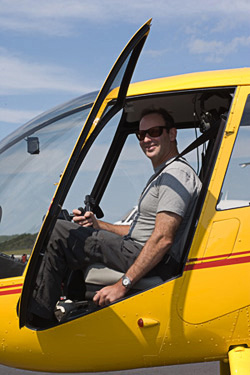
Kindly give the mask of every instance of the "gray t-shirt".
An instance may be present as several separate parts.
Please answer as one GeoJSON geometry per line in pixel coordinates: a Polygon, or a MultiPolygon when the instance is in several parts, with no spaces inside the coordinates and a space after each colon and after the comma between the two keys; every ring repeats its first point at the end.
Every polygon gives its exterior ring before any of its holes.
{"type": "Polygon", "coordinates": [[[177,214],[183,218],[180,226],[177,231],[173,245],[170,250],[170,254],[175,260],[179,261],[181,256],[180,242],[184,231],[191,215],[193,207],[199,194],[201,187],[201,183],[197,175],[184,159],[178,159],[171,162],[170,160],[155,169],[155,174],[150,178],[149,183],[143,192],[138,203],[138,211],[129,231],[128,237],[137,242],[143,246],[149,238],[154,230],[156,217],[157,213],[164,212],[171,212],[177,214]],[[157,175],[157,173],[165,165],[167,166],[157,175]]]}

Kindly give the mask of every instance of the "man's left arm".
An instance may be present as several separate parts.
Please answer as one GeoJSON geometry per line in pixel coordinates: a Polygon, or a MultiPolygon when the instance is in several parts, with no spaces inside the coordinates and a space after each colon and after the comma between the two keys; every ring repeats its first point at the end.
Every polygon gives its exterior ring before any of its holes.
{"type": "MultiPolygon", "coordinates": [[[[171,247],[175,237],[176,232],[182,220],[181,216],[170,212],[159,212],[156,217],[155,227],[153,233],[146,243],[138,257],[126,273],[133,285],[144,276],[159,263],[171,247]]],[[[127,290],[122,284],[120,279],[116,284],[105,287],[98,291],[93,299],[95,303],[101,306],[104,306],[113,302],[122,297],[126,294],[127,290]]]]}

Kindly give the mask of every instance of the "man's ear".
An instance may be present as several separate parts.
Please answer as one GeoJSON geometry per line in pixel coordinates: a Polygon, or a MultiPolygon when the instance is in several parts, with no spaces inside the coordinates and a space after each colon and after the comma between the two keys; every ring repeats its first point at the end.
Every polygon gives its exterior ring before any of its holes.
{"type": "Polygon", "coordinates": [[[170,128],[169,131],[169,135],[170,141],[175,141],[177,136],[177,129],[175,128],[170,128]]]}

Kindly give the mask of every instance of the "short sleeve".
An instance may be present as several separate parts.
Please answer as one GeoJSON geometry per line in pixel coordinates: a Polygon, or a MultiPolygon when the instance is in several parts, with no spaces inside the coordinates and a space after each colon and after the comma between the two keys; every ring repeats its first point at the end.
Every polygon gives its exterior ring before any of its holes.
{"type": "Polygon", "coordinates": [[[177,214],[182,217],[184,216],[191,199],[194,188],[191,175],[187,171],[180,168],[172,168],[167,171],[162,173],[157,181],[159,194],[158,198],[158,202],[157,213],[165,211],[172,212],[177,214]]]}

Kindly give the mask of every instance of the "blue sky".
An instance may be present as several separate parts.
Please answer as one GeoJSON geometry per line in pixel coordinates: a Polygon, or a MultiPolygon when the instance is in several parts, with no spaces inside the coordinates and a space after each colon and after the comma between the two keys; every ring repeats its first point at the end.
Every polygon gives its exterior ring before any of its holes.
{"type": "Polygon", "coordinates": [[[0,140],[15,129],[41,112],[80,95],[100,88],[111,67],[126,43],[138,28],[151,17],[153,17],[151,31],[133,77],[133,81],[148,79],[197,71],[233,68],[249,66],[250,54],[250,28],[249,24],[250,8],[250,0],[210,0],[204,1],[184,0],[143,0],[45,0],[41,1],[29,0],[0,0],[0,140]]]}

